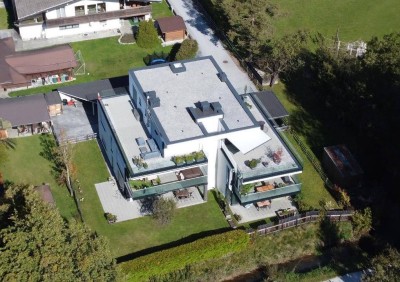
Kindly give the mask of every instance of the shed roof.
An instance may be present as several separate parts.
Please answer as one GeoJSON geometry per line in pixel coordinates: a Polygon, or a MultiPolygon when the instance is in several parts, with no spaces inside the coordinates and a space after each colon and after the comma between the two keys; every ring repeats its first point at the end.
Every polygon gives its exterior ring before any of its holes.
{"type": "Polygon", "coordinates": [[[186,30],[186,27],[182,17],[178,16],[173,16],[169,17],[161,18],[157,20],[158,24],[159,27],[162,33],[166,33],[181,30],[186,30]]]}
{"type": "Polygon", "coordinates": [[[37,95],[25,96],[12,98],[8,98],[0,99],[0,118],[10,122],[12,126],[16,126],[32,124],[38,123],[46,121],[50,121],[50,117],[48,111],[48,106],[46,102],[45,98],[43,94],[39,94],[37,95]]]}
{"type": "Polygon", "coordinates": [[[60,104],[62,103],[61,98],[58,92],[59,91],[52,91],[52,92],[44,94],[47,105],[51,105],[60,104]]]}
{"type": "Polygon", "coordinates": [[[252,97],[256,100],[257,104],[265,111],[268,116],[269,119],[273,119],[285,117],[289,115],[287,111],[272,91],[261,91],[263,92],[251,93],[252,97]]]}

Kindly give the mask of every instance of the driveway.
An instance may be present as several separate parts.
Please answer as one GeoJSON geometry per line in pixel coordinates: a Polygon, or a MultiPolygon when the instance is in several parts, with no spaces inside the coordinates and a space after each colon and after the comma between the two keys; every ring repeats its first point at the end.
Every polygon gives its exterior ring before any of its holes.
{"type": "Polygon", "coordinates": [[[226,74],[231,82],[238,92],[240,94],[251,92],[252,90],[256,91],[257,89],[253,83],[249,78],[246,72],[242,70],[235,58],[232,58],[230,54],[223,46],[221,41],[217,37],[200,11],[194,8],[192,0],[168,0],[176,14],[181,16],[185,22],[188,32],[193,39],[197,40],[199,47],[199,56],[203,56],[212,55],[217,62],[226,74]]]}

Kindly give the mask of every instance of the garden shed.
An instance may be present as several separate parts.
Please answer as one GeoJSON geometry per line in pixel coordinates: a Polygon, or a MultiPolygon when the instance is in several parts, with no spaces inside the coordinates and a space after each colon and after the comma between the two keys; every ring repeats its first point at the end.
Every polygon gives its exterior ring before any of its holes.
{"type": "Polygon", "coordinates": [[[167,17],[158,19],[157,21],[159,32],[160,32],[162,37],[165,42],[176,41],[181,41],[185,39],[186,35],[186,27],[182,17],[178,16],[170,16],[172,17],[167,17]]]}

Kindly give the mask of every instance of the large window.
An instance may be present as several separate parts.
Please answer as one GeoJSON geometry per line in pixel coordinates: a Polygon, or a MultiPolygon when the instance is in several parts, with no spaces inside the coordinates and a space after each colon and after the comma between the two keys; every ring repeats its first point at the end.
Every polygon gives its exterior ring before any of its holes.
{"type": "Polygon", "coordinates": [[[89,5],[87,6],[88,14],[95,14],[97,13],[96,4],[92,4],[94,5],[89,5]]]}
{"type": "Polygon", "coordinates": [[[62,30],[68,29],[79,28],[79,24],[72,24],[74,25],[70,25],[60,26],[59,29],[62,30]]]}
{"type": "Polygon", "coordinates": [[[81,6],[76,6],[75,9],[75,16],[80,16],[85,15],[85,10],[83,5],[81,6]]]}

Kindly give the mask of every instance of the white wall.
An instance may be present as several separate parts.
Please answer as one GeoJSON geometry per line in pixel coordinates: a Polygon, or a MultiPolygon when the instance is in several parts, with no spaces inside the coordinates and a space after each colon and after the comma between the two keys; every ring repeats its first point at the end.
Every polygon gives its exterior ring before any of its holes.
{"type": "Polygon", "coordinates": [[[208,133],[218,132],[220,123],[219,121],[222,117],[223,119],[223,115],[217,115],[219,116],[214,116],[198,119],[197,118],[197,122],[201,122],[204,126],[208,133]]]}
{"type": "Polygon", "coordinates": [[[52,38],[64,36],[95,32],[100,31],[120,28],[121,24],[119,19],[115,19],[113,20],[108,20],[105,22],[95,22],[89,23],[81,24],[80,23],[78,28],[65,29],[61,30],[60,31],[60,27],[46,28],[45,32],[46,34],[46,38],[52,38]]]}
{"type": "Polygon", "coordinates": [[[43,29],[43,25],[41,22],[40,24],[21,27],[19,28],[19,32],[22,39],[23,40],[27,40],[44,37],[44,33],[42,34],[43,29]]]}

